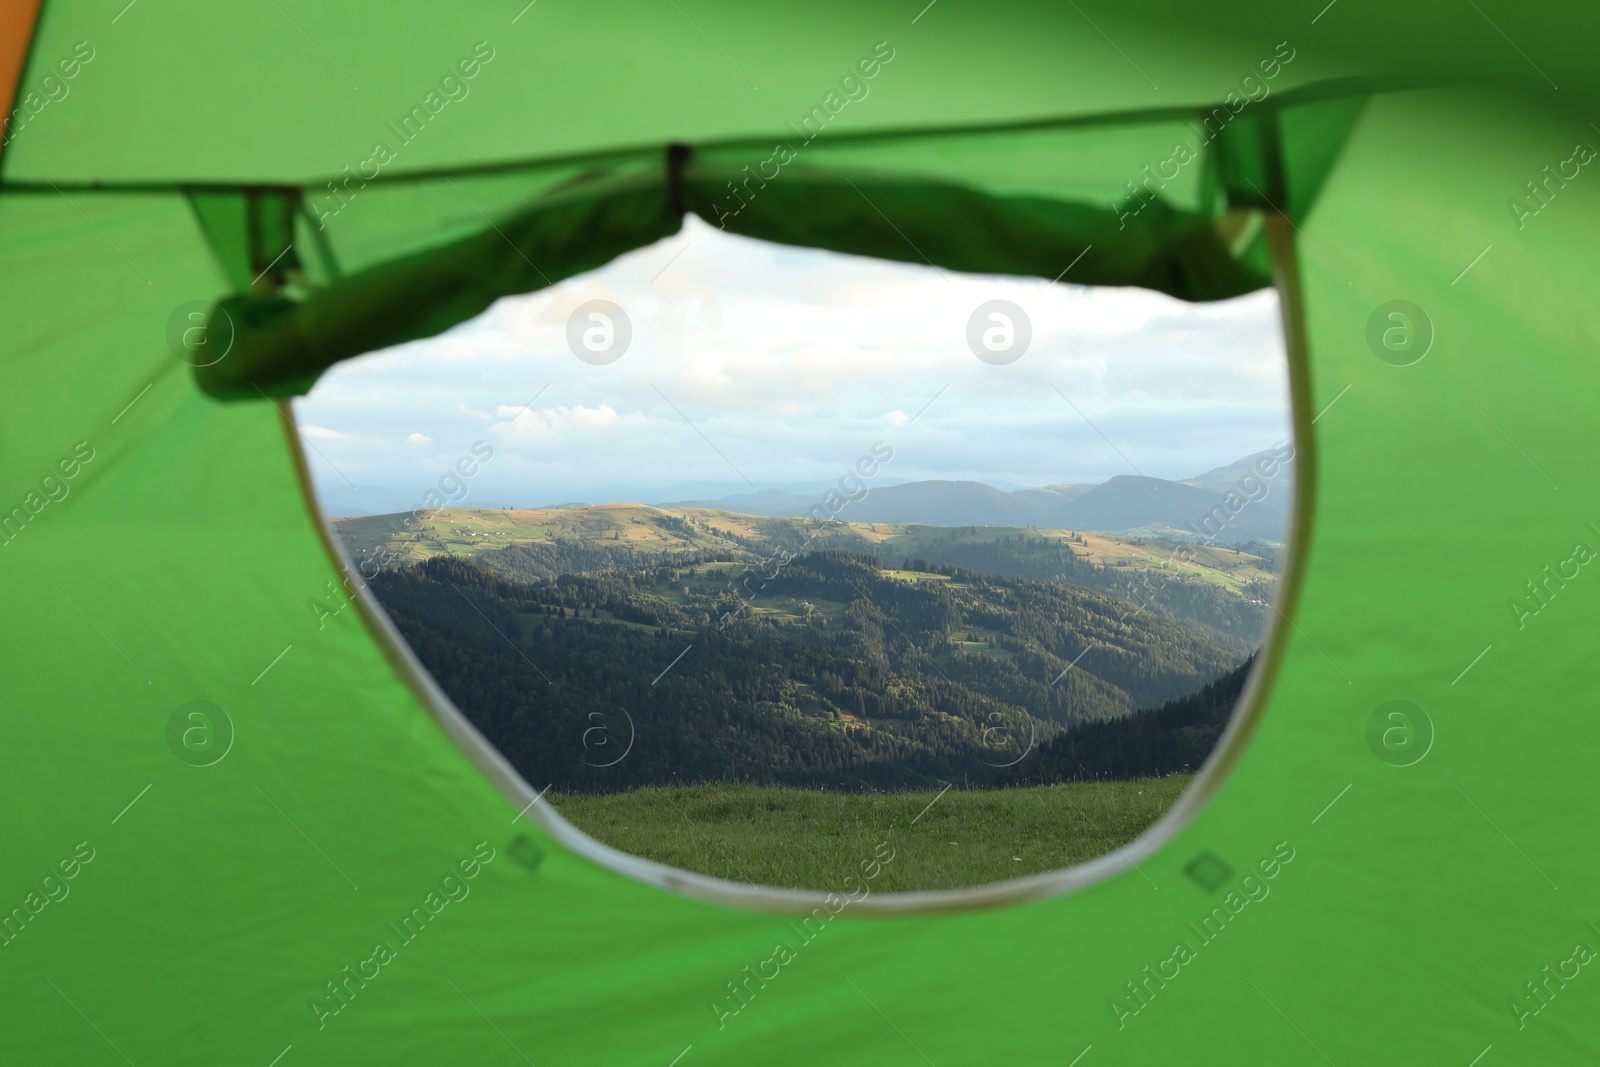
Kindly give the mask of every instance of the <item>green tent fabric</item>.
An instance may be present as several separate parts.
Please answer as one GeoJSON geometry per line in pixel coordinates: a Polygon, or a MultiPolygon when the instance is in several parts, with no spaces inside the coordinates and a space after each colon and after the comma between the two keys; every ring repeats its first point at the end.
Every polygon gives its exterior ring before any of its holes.
{"type": "Polygon", "coordinates": [[[1597,370],[1600,194],[1593,8],[1559,4],[1230,4],[830,3],[764,8],[713,2],[216,4],[49,1],[0,7],[18,70],[0,172],[0,289],[5,295],[0,582],[6,605],[0,965],[7,1063],[700,1064],[1593,1063],[1599,1054],[1600,861],[1589,841],[1596,803],[1593,641],[1600,601],[1584,571],[1600,545],[1600,477],[1585,439],[1597,370]],[[1276,282],[1285,304],[1303,479],[1283,613],[1230,738],[1181,807],[1133,848],[1076,871],[954,898],[868,898],[796,932],[823,900],[668,874],[581,840],[473,736],[346,578],[307,504],[295,437],[279,404],[337,358],[450,326],[503,293],[533,289],[675,230],[680,207],[752,236],[948,266],[1149,287],[1207,300],[1276,282]],[[219,307],[239,309],[239,353],[203,368],[170,343],[219,307]],[[311,607],[355,601],[324,625],[311,607]]]}

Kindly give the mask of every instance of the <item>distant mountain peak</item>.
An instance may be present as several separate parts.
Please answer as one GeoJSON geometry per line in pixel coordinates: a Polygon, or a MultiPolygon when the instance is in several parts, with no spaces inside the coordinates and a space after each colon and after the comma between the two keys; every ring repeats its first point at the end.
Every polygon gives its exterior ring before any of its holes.
{"type": "MultiPolygon", "coordinates": [[[[1152,478],[1136,473],[1114,475],[1100,483],[1058,483],[1007,491],[978,480],[938,478],[867,486],[865,495],[829,512],[847,520],[930,526],[1034,526],[1042,528],[1234,541],[1260,540],[1281,542],[1286,535],[1293,480],[1293,460],[1284,461],[1282,446],[1256,452],[1187,480],[1152,478]],[[1248,477],[1266,481],[1270,491],[1235,513],[1221,532],[1206,521],[1232,490],[1254,496],[1248,477]]],[[[683,509],[712,509],[754,516],[809,516],[837,487],[801,493],[770,487],[715,497],[664,501],[659,506],[683,509]]]]}

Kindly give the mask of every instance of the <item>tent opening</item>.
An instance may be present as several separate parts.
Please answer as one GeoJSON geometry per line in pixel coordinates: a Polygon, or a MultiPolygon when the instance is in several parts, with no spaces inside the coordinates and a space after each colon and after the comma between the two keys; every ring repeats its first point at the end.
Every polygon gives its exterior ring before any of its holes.
{"type": "Polygon", "coordinates": [[[675,868],[754,885],[825,891],[867,861],[882,893],[959,889],[1068,868],[1128,844],[1173,805],[1220,739],[1268,628],[1295,481],[1285,362],[1275,292],[1198,305],[1151,292],[948,271],[733,237],[691,217],[681,233],[537,293],[509,298],[449,332],[339,364],[294,409],[317,496],[333,535],[444,694],[555,810],[601,843],[675,868]]]}

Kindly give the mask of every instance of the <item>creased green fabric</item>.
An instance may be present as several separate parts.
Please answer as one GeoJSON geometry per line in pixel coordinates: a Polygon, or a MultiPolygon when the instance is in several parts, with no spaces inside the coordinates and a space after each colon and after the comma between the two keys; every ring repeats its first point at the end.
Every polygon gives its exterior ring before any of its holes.
{"type": "MultiPolygon", "coordinates": [[[[741,236],[970,272],[1027,275],[1094,285],[1137,285],[1194,301],[1239,296],[1271,283],[1258,222],[1229,208],[1222,168],[1265,170],[1255,124],[1240,122],[1219,138],[1232,152],[1221,156],[1203,147],[1176,158],[1171,153],[1172,130],[1137,123],[1129,131],[1146,140],[1141,152],[1162,157],[1118,183],[1126,156],[1105,152],[1108,140],[1124,151],[1116,127],[961,138],[973,146],[963,154],[908,155],[898,143],[887,154],[909,171],[845,169],[827,163],[861,158],[861,146],[810,154],[823,163],[758,158],[755,171],[735,149],[690,158],[680,171],[663,163],[654,173],[580,174],[471,236],[395,258],[339,279],[300,300],[237,294],[220,301],[209,325],[212,336],[234,339],[228,358],[195,370],[202,389],[218,399],[254,399],[302,394],[324,369],[343,359],[440,332],[479,313],[500,297],[537,290],[676,232],[680,207],[741,236]],[[1098,179],[1101,200],[996,190],[942,177],[1046,138],[1065,138],[1067,148],[1098,147],[1093,164],[1085,158],[1080,180],[1098,179]]],[[[1257,204],[1257,195],[1236,193],[1236,199],[1257,204]]]]}
{"type": "Polygon", "coordinates": [[[438,333],[481,312],[501,296],[536,290],[604,264],[619,255],[672,234],[681,227],[681,217],[671,210],[662,178],[585,182],[514,218],[443,247],[420,252],[356,273],[297,302],[280,296],[234,295],[220,302],[210,318],[210,335],[235,339],[229,356],[194,371],[202,389],[216,398],[233,400],[296,395],[307,391],[317,375],[341,359],[438,333]]]}

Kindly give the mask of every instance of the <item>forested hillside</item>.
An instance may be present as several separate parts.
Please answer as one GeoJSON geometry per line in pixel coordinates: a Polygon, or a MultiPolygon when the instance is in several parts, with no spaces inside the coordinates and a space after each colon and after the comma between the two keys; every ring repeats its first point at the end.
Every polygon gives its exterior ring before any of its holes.
{"type": "Polygon", "coordinates": [[[989,780],[992,785],[1033,785],[1072,781],[1123,780],[1197,771],[1217,743],[1239,699],[1254,658],[1191,695],[1170,701],[1158,708],[1110,721],[1081,724],[1053,738],[1012,767],[1000,770],[989,780]]]}
{"type": "Polygon", "coordinates": [[[474,561],[444,557],[376,575],[371,586],[429,670],[468,716],[535,786],[588,793],[703,779],[843,788],[906,788],[960,780],[975,784],[1073,724],[1115,719],[1195,690],[1238,663],[1239,652],[1203,632],[1143,611],[1130,613],[1128,602],[1066,581],[992,575],[952,565],[886,569],[877,554],[814,551],[781,565],[758,566],[685,545],[653,553],[609,551],[607,569],[560,573],[591,562],[603,545],[524,545],[486,551],[474,561]]]}
{"type": "MultiPolygon", "coordinates": [[[[1207,628],[1212,638],[1243,651],[1256,646],[1266,627],[1271,581],[1258,578],[1239,591],[1212,582],[1195,580],[1181,570],[1156,564],[1141,567],[1109,566],[1080,559],[1069,541],[1036,536],[988,541],[951,539],[947,541],[930,540],[918,547],[922,555],[906,564],[924,569],[941,565],[961,567],[999,576],[1056,580],[1120,597],[1138,610],[1207,628]]],[[[886,545],[877,554],[891,560],[894,548],[886,545]]]]}
{"type": "Polygon", "coordinates": [[[1266,628],[1277,563],[1273,550],[1260,545],[1247,552],[1218,546],[1179,545],[1064,530],[974,526],[937,527],[835,522],[702,511],[680,512],[627,504],[530,511],[448,509],[411,516],[382,516],[336,520],[336,530],[357,559],[381,563],[412,562],[444,555],[469,557],[508,577],[523,580],[615,568],[677,567],[705,561],[739,562],[749,569],[729,579],[737,586],[755,588],[790,556],[832,550],[870,553],[891,567],[916,559],[921,567],[952,566],[1004,577],[1059,581],[1119,597],[1132,609],[1205,629],[1210,638],[1243,654],[1256,647],[1266,628]]]}

